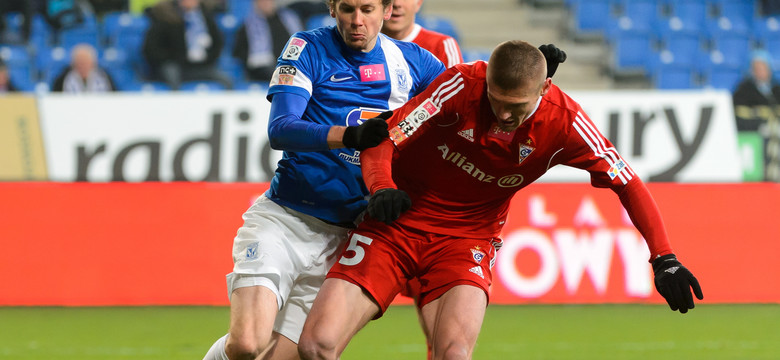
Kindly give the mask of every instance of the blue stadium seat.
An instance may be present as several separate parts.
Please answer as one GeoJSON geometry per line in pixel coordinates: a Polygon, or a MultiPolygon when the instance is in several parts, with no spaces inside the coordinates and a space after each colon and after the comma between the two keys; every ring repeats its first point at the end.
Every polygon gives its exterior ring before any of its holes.
{"type": "Polygon", "coordinates": [[[660,11],[655,0],[638,0],[634,1],[624,0],[617,7],[621,9],[617,16],[610,16],[606,31],[609,41],[614,41],[620,32],[630,31],[631,32],[650,32],[657,24],[659,17],[660,11]]]}
{"type": "Polygon", "coordinates": [[[666,63],[677,65],[693,66],[700,60],[702,49],[702,42],[698,35],[692,35],[680,33],[668,36],[663,41],[661,51],[667,51],[672,57],[671,61],[663,61],[666,63]]]}
{"type": "Polygon", "coordinates": [[[664,65],[657,70],[653,76],[653,84],[656,89],[690,89],[697,88],[695,76],[696,75],[692,68],[683,66],[672,66],[664,65]]]}
{"type": "Polygon", "coordinates": [[[613,43],[612,52],[613,59],[611,65],[613,74],[618,75],[645,73],[648,69],[649,65],[649,61],[655,55],[652,46],[651,37],[649,33],[638,31],[621,31],[616,36],[613,43]]]}
{"type": "Polygon", "coordinates": [[[8,73],[10,81],[21,91],[26,92],[30,92],[34,91],[35,87],[35,82],[32,75],[29,67],[25,67],[9,66],[9,73],[8,73]]]}
{"type": "Polygon", "coordinates": [[[105,49],[100,53],[98,62],[100,66],[104,68],[111,76],[120,90],[130,87],[139,81],[135,70],[128,60],[128,56],[122,48],[109,47],[105,49]]]}
{"type": "Polygon", "coordinates": [[[465,62],[470,62],[480,60],[488,61],[489,58],[492,52],[492,50],[472,48],[462,48],[462,55],[465,62]]]}
{"type": "Polygon", "coordinates": [[[141,15],[137,15],[127,12],[115,12],[104,15],[101,26],[101,33],[105,46],[114,46],[118,45],[120,39],[127,37],[130,34],[142,34],[149,28],[149,19],[141,15]]]}
{"type": "Polygon", "coordinates": [[[36,68],[31,56],[26,47],[21,45],[0,45],[0,60],[8,66],[9,74],[17,85],[21,87],[21,83],[27,84],[33,82],[36,68]]]}
{"type": "Polygon", "coordinates": [[[780,16],[768,16],[756,19],[753,23],[753,33],[756,40],[762,43],[769,39],[776,38],[780,38],[780,16]]]}
{"type": "Polygon", "coordinates": [[[709,0],[712,2],[712,6],[715,8],[714,13],[718,16],[726,17],[738,21],[743,21],[747,23],[752,22],[756,14],[756,1],[738,0],[709,0]]]}
{"type": "Polygon", "coordinates": [[[320,15],[313,15],[308,18],[305,25],[306,29],[309,30],[321,27],[328,26],[332,26],[336,25],[336,20],[329,15],[325,14],[320,15]]]}
{"type": "Polygon", "coordinates": [[[450,19],[443,17],[439,16],[423,15],[418,15],[416,18],[416,23],[420,24],[424,28],[444,34],[454,38],[456,42],[460,40],[459,35],[457,29],[455,25],[450,19]]]}
{"type": "Polygon", "coordinates": [[[771,67],[774,71],[775,79],[780,79],[780,77],[776,76],[780,70],[780,37],[776,38],[772,38],[765,41],[763,47],[769,54],[771,58],[772,62],[771,67]]]}
{"type": "Polygon", "coordinates": [[[583,34],[600,34],[605,30],[607,23],[606,19],[610,17],[612,13],[612,4],[610,0],[579,0],[572,5],[573,17],[573,28],[576,33],[583,34]]]}
{"type": "Polygon", "coordinates": [[[92,17],[85,17],[84,22],[74,27],[63,29],[57,34],[58,36],[57,44],[63,47],[68,48],[80,43],[90,44],[97,49],[102,48],[99,35],[99,29],[96,20],[92,17]]]}
{"type": "Polygon", "coordinates": [[[677,33],[694,34],[701,34],[706,28],[706,23],[708,12],[706,3],[697,1],[681,1],[677,2],[673,2],[671,6],[671,15],[667,18],[661,19],[657,28],[658,37],[667,37],[677,33]]]}
{"type": "Polygon", "coordinates": [[[719,66],[707,69],[703,75],[704,81],[704,86],[709,88],[722,89],[733,91],[735,90],[736,86],[743,77],[743,72],[741,69],[727,66],[719,66]]]}
{"type": "Polygon", "coordinates": [[[31,56],[26,47],[22,45],[4,45],[0,44],[0,57],[6,64],[11,65],[29,65],[30,63],[31,56]]]}
{"type": "Polygon", "coordinates": [[[36,59],[36,63],[41,72],[40,80],[50,85],[54,79],[65,67],[69,66],[70,56],[68,50],[60,46],[48,48],[38,52],[36,59]]]}
{"type": "Polygon", "coordinates": [[[712,51],[719,52],[722,57],[722,61],[724,65],[736,67],[744,67],[749,61],[749,55],[751,48],[751,41],[749,36],[736,33],[724,33],[715,38],[712,39],[712,51]]]}

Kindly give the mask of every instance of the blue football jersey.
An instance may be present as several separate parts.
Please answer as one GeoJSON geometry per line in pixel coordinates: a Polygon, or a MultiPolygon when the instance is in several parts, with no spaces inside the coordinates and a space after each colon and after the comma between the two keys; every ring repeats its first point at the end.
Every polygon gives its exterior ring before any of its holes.
{"type": "MultiPolygon", "coordinates": [[[[295,93],[309,100],[302,119],[324,125],[356,126],[388,109],[395,109],[420,92],[446,69],[444,65],[430,53],[413,43],[394,40],[380,33],[375,46],[370,52],[360,52],[347,47],[336,28],[332,26],[296,33],[290,39],[280,57],[269,87],[268,99],[281,92],[295,93]]],[[[334,223],[352,223],[365,208],[368,192],[363,182],[359,160],[359,151],[349,148],[324,151],[299,152],[284,151],[266,195],[275,202],[306,214],[334,223]]]]}

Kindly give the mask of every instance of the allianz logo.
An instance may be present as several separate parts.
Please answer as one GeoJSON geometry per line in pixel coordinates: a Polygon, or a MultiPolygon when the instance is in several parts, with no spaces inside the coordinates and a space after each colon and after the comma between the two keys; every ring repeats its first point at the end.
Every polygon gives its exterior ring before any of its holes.
{"type": "Polygon", "coordinates": [[[451,151],[447,145],[445,144],[436,147],[437,149],[442,152],[442,158],[464,171],[478,181],[486,183],[491,183],[495,182],[499,187],[509,188],[510,187],[517,187],[523,183],[523,176],[520,174],[514,174],[503,176],[496,181],[496,177],[486,173],[477,167],[474,163],[467,161],[467,157],[456,151],[451,151]]]}

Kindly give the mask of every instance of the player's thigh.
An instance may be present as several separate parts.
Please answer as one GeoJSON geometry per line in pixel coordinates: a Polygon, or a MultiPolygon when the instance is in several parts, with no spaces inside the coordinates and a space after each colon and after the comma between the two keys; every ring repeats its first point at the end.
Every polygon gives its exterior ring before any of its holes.
{"type": "Polygon", "coordinates": [[[321,344],[326,344],[335,348],[339,354],[344,349],[351,338],[380,311],[379,307],[363,290],[360,286],[339,278],[328,278],[324,282],[315,300],[306,320],[300,340],[302,344],[307,342],[321,344]]]}
{"type": "Polygon", "coordinates": [[[415,261],[411,255],[417,252],[416,241],[402,229],[389,227],[381,222],[369,228],[362,225],[356,231],[351,234],[348,244],[337,261],[329,271],[327,278],[338,278],[356,285],[363,289],[380,307],[380,312],[377,317],[381,316],[406,283],[415,267],[415,261]]]}
{"type": "Polygon", "coordinates": [[[487,304],[487,296],[482,288],[471,285],[456,285],[441,296],[422,307],[421,311],[425,328],[432,336],[434,352],[440,352],[453,344],[465,347],[470,353],[475,346],[483,321],[487,304]]]}

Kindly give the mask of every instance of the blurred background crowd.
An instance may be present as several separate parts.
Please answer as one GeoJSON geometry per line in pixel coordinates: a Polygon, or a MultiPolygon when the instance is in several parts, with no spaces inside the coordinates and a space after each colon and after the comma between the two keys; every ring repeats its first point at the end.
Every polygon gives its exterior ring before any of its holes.
{"type": "MultiPolygon", "coordinates": [[[[777,109],[780,95],[780,0],[501,0],[463,1],[427,0],[415,20],[424,27],[451,36],[459,42],[465,61],[487,59],[494,44],[513,37],[535,43],[555,43],[569,53],[569,61],[561,67],[555,81],[569,89],[720,89],[732,92],[737,131],[756,135],[766,144],[767,179],[780,179],[780,128],[777,109]]],[[[275,66],[276,58],[293,32],[334,24],[324,0],[1,0],[0,5],[0,92],[65,93],[124,91],[212,91],[265,89],[275,66]]]]}

